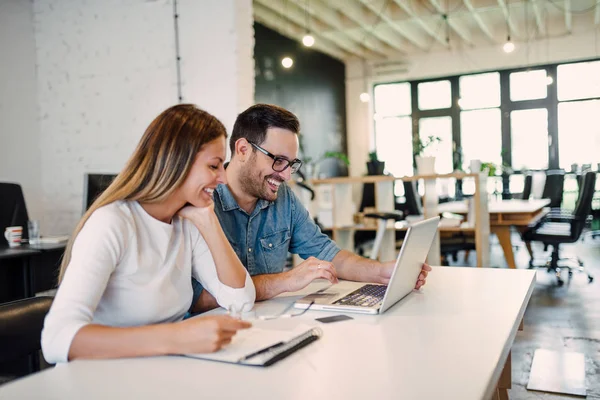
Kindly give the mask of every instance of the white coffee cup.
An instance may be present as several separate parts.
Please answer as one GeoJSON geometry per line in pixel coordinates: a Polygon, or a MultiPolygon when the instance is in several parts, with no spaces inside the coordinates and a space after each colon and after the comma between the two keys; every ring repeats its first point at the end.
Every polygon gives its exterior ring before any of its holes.
{"type": "Polygon", "coordinates": [[[17,247],[21,245],[22,235],[23,231],[23,227],[21,226],[12,226],[6,228],[4,234],[6,240],[7,240],[9,247],[17,247]]]}

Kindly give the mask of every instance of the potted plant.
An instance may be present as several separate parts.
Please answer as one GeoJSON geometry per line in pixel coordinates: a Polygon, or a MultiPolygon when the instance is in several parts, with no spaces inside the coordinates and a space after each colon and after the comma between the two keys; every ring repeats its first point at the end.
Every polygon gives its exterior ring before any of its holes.
{"type": "Polygon", "coordinates": [[[378,159],[377,152],[373,151],[369,153],[369,160],[367,163],[367,167],[368,175],[383,175],[384,173],[385,166],[385,162],[378,159]]]}
{"type": "Polygon", "coordinates": [[[431,155],[426,155],[426,150],[432,146],[441,142],[442,140],[439,136],[430,135],[426,138],[422,140],[419,136],[415,136],[413,142],[413,153],[415,158],[417,173],[422,174],[435,174],[435,157],[431,155]]]}

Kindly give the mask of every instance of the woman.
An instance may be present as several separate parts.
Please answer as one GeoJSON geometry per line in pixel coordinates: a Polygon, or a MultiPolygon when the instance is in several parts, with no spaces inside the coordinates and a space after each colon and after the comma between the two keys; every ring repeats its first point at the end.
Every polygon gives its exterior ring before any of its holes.
{"type": "Polygon", "coordinates": [[[60,287],[46,320],[42,336],[42,348],[47,362],[55,363],[84,358],[109,358],[211,352],[230,342],[237,330],[250,327],[248,323],[226,316],[201,317],[183,320],[192,300],[191,276],[197,278],[223,307],[246,311],[252,308],[255,298],[255,289],[249,275],[235,254],[221,228],[213,209],[212,193],[218,183],[225,183],[226,129],[216,118],[192,105],[177,105],[166,110],[151,123],[124,169],[104,193],[97,199],[79,222],[64,255],[59,276],[60,287]]]}

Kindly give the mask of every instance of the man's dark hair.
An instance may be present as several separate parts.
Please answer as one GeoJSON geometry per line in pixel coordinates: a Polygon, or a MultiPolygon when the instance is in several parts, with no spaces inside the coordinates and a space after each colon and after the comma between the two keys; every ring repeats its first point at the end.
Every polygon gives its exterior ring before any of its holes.
{"type": "Polygon", "coordinates": [[[230,139],[230,149],[233,158],[235,151],[235,144],[238,139],[243,138],[257,145],[261,145],[265,141],[267,129],[272,128],[278,128],[285,129],[298,134],[300,129],[300,124],[298,118],[291,112],[281,107],[268,104],[256,104],[238,115],[234,125],[232,135],[230,139]]]}

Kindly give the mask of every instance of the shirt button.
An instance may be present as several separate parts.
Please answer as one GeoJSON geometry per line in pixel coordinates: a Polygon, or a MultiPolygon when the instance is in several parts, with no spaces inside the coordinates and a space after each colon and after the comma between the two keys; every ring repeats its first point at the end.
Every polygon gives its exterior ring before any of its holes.
{"type": "Polygon", "coordinates": [[[269,243],[269,248],[272,248],[273,247],[272,243],[269,243]]]}
{"type": "Polygon", "coordinates": [[[252,252],[252,248],[250,248],[249,247],[248,252],[252,252]]]}

